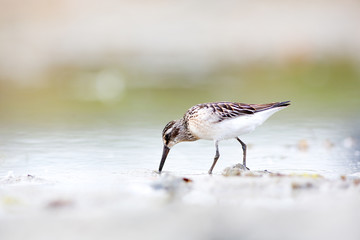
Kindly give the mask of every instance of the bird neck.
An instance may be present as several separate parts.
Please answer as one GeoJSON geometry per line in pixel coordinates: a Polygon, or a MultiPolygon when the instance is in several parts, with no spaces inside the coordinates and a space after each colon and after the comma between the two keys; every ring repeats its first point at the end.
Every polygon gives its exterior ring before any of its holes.
{"type": "Polygon", "coordinates": [[[187,121],[186,122],[185,118],[182,118],[176,121],[176,127],[180,128],[179,129],[179,134],[178,136],[179,142],[182,141],[194,141],[199,139],[196,137],[189,131],[187,121]]]}

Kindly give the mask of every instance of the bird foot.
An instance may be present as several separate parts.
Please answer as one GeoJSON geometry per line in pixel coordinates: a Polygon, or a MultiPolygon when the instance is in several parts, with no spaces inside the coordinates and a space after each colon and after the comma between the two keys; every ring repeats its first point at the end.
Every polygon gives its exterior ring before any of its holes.
{"type": "Polygon", "coordinates": [[[251,171],[250,170],[247,166],[246,168],[246,165],[238,163],[238,165],[237,163],[234,167],[238,168],[245,171],[247,170],[251,171]]]}

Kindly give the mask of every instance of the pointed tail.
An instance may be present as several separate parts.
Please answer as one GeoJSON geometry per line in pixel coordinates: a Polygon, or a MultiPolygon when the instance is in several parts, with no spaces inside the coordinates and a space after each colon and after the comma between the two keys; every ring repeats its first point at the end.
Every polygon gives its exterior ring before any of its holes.
{"type": "Polygon", "coordinates": [[[285,107],[290,105],[290,101],[286,101],[282,102],[279,102],[274,104],[271,108],[278,107],[285,107]]]}
{"type": "Polygon", "coordinates": [[[250,104],[251,107],[255,109],[255,112],[259,112],[268,110],[281,107],[285,107],[290,105],[290,101],[285,101],[283,102],[279,102],[264,104],[250,104]]]}

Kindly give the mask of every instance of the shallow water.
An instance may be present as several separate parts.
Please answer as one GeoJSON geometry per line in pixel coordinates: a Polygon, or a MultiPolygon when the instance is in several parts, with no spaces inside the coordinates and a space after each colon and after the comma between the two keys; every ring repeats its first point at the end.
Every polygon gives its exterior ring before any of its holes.
{"type": "MultiPolygon", "coordinates": [[[[19,175],[29,174],[53,178],[65,178],[73,172],[84,173],[94,171],[108,173],[125,173],[131,171],[150,171],[157,170],[161,155],[162,149],[161,131],[163,126],[157,125],[149,126],[129,123],[119,126],[104,124],[64,127],[48,127],[10,126],[1,128],[0,151],[0,176],[4,176],[10,171],[19,175]]],[[[360,156],[359,137],[353,129],[352,121],[345,122],[339,121],[328,122],[316,121],[301,122],[273,120],[271,119],[253,133],[243,136],[242,140],[248,144],[247,166],[252,170],[266,170],[274,172],[310,172],[330,176],[360,172],[360,156]]],[[[195,142],[178,144],[171,150],[163,171],[179,174],[206,174],[211,164],[215,151],[213,142],[204,140],[195,142]]],[[[236,140],[226,140],[221,142],[219,146],[221,156],[215,168],[214,173],[220,173],[226,167],[242,162],[242,149],[236,140]]]]}

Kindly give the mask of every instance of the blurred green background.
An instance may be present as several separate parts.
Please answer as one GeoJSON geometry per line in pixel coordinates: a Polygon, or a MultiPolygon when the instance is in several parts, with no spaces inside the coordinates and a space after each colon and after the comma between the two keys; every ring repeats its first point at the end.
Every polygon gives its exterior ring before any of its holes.
{"type": "Polygon", "coordinates": [[[139,124],[163,124],[174,118],[178,118],[190,107],[198,103],[217,101],[236,101],[248,103],[262,103],[291,100],[293,106],[282,113],[285,119],[317,119],[330,122],[332,118],[359,119],[360,100],[360,31],[358,27],[360,20],[360,3],[356,1],[308,1],[300,3],[296,1],[193,1],[171,2],[157,0],[147,1],[56,1],[30,0],[27,5],[7,0],[0,0],[0,120],[4,126],[11,124],[25,124],[46,125],[99,123],[112,124],[130,123],[139,124]]]}

